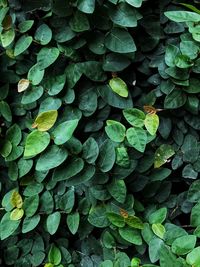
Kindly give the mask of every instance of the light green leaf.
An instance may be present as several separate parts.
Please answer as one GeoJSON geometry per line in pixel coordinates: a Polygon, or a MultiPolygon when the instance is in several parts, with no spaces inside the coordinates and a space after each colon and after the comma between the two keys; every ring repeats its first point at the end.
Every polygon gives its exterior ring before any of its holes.
{"type": "Polygon", "coordinates": [[[121,78],[117,77],[113,78],[109,81],[109,84],[112,90],[117,94],[122,97],[128,97],[128,89],[126,84],[121,78]]]}
{"type": "Polygon", "coordinates": [[[128,129],[126,133],[127,141],[128,139],[129,144],[137,150],[141,152],[144,152],[147,142],[147,136],[146,131],[140,128],[134,128],[132,127],[128,129]]]}
{"type": "Polygon", "coordinates": [[[168,11],[164,13],[166,17],[167,17],[171,20],[177,22],[200,22],[200,15],[194,12],[186,11],[168,11]]]}
{"type": "Polygon", "coordinates": [[[123,110],[123,114],[126,120],[133,126],[138,127],[142,127],[144,124],[145,116],[144,112],[141,111],[141,110],[134,108],[129,108],[131,109],[127,109],[123,110]]]}
{"type": "Polygon", "coordinates": [[[155,153],[154,168],[158,168],[167,162],[167,160],[175,154],[175,152],[172,146],[170,145],[164,144],[162,145],[157,149],[155,153]]]}
{"type": "Polygon", "coordinates": [[[21,22],[20,22],[18,26],[18,28],[21,33],[25,33],[26,32],[30,29],[31,29],[32,25],[33,27],[34,21],[35,20],[26,20],[21,22]]]}
{"type": "Polygon", "coordinates": [[[37,130],[35,130],[28,135],[26,139],[24,155],[25,158],[30,158],[34,157],[40,153],[45,150],[50,142],[50,135],[46,132],[41,132],[37,130]]]}
{"type": "Polygon", "coordinates": [[[125,0],[127,3],[137,8],[141,7],[142,3],[143,0],[125,0]]]}
{"type": "Polygon", "coordinates": [[[162,224],[158,223],[154,224],[152,224],[152,229],[155,235],[162,239],[164,238],[164,235],[166,231],[164,226],[162,224]]]}
{"type": "Polygon", "coordinates": [[[200,247],[197,247],[193,249],[186,257],[186,262],[193,267],[199,267],[200,265],[200,247]]]}
{"type": "Polygon", "coordinates": [[[55,265],[59,265],[61,261],[62,257],[61,259],[61,253],[59,249],[53,244],[50,249],[48,254],[48,258],[49,262],[53,264],[53,266],[55,265]]]}
{"type": "Polygon", "coordinates": [[[44,70],[40,70],[39,66],[37,65],[39,64],[36,64],[32,66],[29,70],[28,75],[28,80],[32,83],[30,84],[37,85],[42,81],[42,80],[44,76],[44,72],[45,72],[44,70]]]}
{"type": "Polygon", "coordinates": [[[17,220],[16,221],[21,219],[22,218],[24,214],[24,210],[20,208],[15,208],[10,214],[10,220],[15,220],[13,221],[17,220]]]}
{"type": "Polygon", "coordinates": [[[159,126],[159,118],[157,114],[147,114],[144,121],[144,124],[147,130],[151,135],[155,135],[159,126]]]}
{"type": "Polygon", "coordinates": [[[105,128],[106,133],[111,140],[115,142],[123,142],[125,138],[126,129],[124,125],[116,121],[112,120],[108,120],[106,121],[107,125],[105,128]]]}
{"type": "Polygon", "coordinates": [[[0,227],[0,232],[1,240],[3,240],[12,235],[18,227],[20,223],[20,220],[10,220],[10,212],[6,212],[8,213],[5,213],[1,220],[0,227]]]}
{"type": "Polygon", "coordinates": [[[196,239],[197,239],[195,235],[185,235],[187,236],[178,237],[177,240],[176,238],[172,244],[172,252],[177,255],[185,255],[189,253],[192,249],[194,249],[196,243],[196,239]]]}
{"type": "Polygon", "coordinates": [[[15,37],[15,32],[13,28],[12,28],[8,30],[3,32],[3,34],[2,32],[0,36],[1,38],[1,42],[3,47],[6,47],[10,45],[13,41],[15,37]]]}
{"type": "Polygon", "coordinates": [[[52,128],[55,123],[57,119],[58,114],[57,110],[48,110],[50,111],[45,111],[39,114],[38,115],[35,120],[32,126],[32,128],[36,128],[40,131],[47,131],[51,128],[52,128]]]}

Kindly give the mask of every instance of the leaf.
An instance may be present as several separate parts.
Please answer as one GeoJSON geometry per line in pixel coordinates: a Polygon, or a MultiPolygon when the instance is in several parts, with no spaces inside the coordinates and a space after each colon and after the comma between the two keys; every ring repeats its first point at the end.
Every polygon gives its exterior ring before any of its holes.
{"type": "Polygon", "coordinates": [[[73,235],[76,234],[76,233],[78,229],[80,220],[80,216],[78,212],[74,212],[74,213],[68,215],[67,218],[67,224],[70,231],[73,235]]]}
{"type": "Polygon", "coordinates": [[[18,227],[20,223],[20,220],[10,220],[10,212],[6,212],[8,213],[5,213],[1,220],[0,228],[1,240],[3,240],[7,238],[13,234],[18,227]]]}
{"type": "Polygon", "coordinates": [[[160,167],[167,162],[169,158],[173,156],[175,153],[175,152],[172,146],[170,145],[164,144],[162,145],[157,149],[155,153],[154,168],[158,168],[160,167]]]}
{"type": "Polygon", "coordinates": [[[113,78],[109,81],[109,84],[111,88],[113,91],[114,92],[120,96],[123,97],[128,97],[128,89],[126,84],[121,78],[117,77],[113,78]]]}
{"type": "Polygon", "coordinates": [[[134,52],[136,51],[136,47],[134,41],[129,33],[124,29],[118,28],[114,28],[110,33],[109,32],[105,38],[105,46],[110,50],[117,53],[129,53],[134,52]]]}
{"type": "Polygon", "coordinates": [[[21,195],[16,191],[13,191],[11,196],[10,201],[13,207],[20,208],[18,209],[22,208],[23,202],[21,195]]]}
{"type": "Polygon", "coordinates": [[[160,257],[160,251],[163,246],[164,246],[164,241],[159,238],[152,238],[150,242],[149,243],[149,256],[152,263],[154,263],[158,261],[160,257]]]}
{"type": "Polygon", "coordinates": [[[171,20],[177,22],[199,22],[200,20],[200,15],[194,12],[186,11],[168,11],[164,13],[166,17],[167,17],[171,20]]]}
{"type": "Polygon", "coordinates": [[[40,131],[47,131],[51,128],[52,128],[55,123],[57,119],[58,114],[57,110],[48,110],[50,111],[46,111],[39,114],[38,115],[35,120],[32,126],[32,128],[36,128],[40,131]]]}
{"type": "Polygon", "coordinates": [[[50,142],[50,135],[46,132],[41,132],[37,130],[35,130],[28,135],[26,139],[24,155],[25,158],[30,158],[34,157],[46,149],[50,142]]]}
{"type": "Polygon", "coordinates": [[[36,170],[39,171],[46,171],[56,167],[62,164],[66,159],[68,155],[67,150],[66,150],[63,148],[55,145],[51,145],[53,146],[48,147],[46,151],[40,155],[36,165],[36,170]]]}
{"type": "Polygon", "coordinates": [[[42,45],[46,45],[51,41],[52,37],[52,32],[48,25],[46,24],[41,24],[37,29],[34,36],[35,40],[39,42],[42,45]]]}
{"type": "Polygon", "coordinates": [[[115,226],[120,228],[125,226],[125,222],[123,217],[118,214],[110,212],[106,214],[107,217],[110,222],[115,226]]]}
{"type": "Polygon", "coordinates": [[[192,249],[194,249],[196,243],[196,239],[197,239],[195,235],[186,235],[188,236],[183,236],[176,239],[174,241],[172,244],[172,252],[177,255],[185,255],[189,253],[192,249]]]}
{"type": "Polygon", "coordinates": [[[21,219],[22,218],[24,214],[24,210],[20,208],[16,208],[11,212],[10,217],[11,220],[16,220],[16,221],[21,219]]]}
{"type": "Polygon", "coordinates": [[[113,180],[112,183],[108,184],[107,188],[112,197],[116,200],[121,203],[124,203],[126,198],[127,189],[126,188],[125,182],[122,180],[113,180]]]}
{"type": "Polygon", "coordinates": [[[55,212],[51,214],[47,217],[46,225],[47,229],[47,231],[51,234],[49,235],[54,235],[58,229],[60,223],[61,217],[61,216],[60,212],[55,212]]]}
{"type": "Polygon", "coordinates": [[[186,262],[190,265],[194,267],[198,267],[200,263],[200,247],[197,247],[193,249],[186,257],[186,262]]]}
{"type": "Polygon", "coordinates": [[[90,137],[85,141],[85,142],[82,147],[82,152],[83,152],[82,156],[84,160],[85,159],[89,164],[90,162],[90,164],[95,162],[99,154],[99,148],[97,143],[94,138],[90,137]]]}
{"type": "Polygon", "coordinates": [[[15,36],[15,32],[13,28],[10,29],[1,33],[0,38],[1,36],[1,41],[2,45],[4,48],[9,46],[14,40],[15,36]]]}
{"type": "Polygon", "coordinates": [[[144,112],[141,111],[141,110],[134,108],[131,108],[123,110],[123,114],[126,120],[133,126],[138,127],[142,127],[144,124],[145,116],[144,112]]]}
{"type": "Polygon", "coordinates": [[[48,255],[48,261],[54,265],[59,265],[61,261],[61,253],[59,249],[53,244],[50,249],[48,255]]]}
{"type": "Polygon", "coordinates": [[[25,79],[21,79],[18,83],[18,91],[19,93],[24,91],[28,88],[30,83],[29,80],[25,79]]]}
{"type": "Polygon", "coordinates": [[[12,143],[10,141],[6,140],[1,140],[0,143],[0,152],[1,156],[3,156],[5,158],[9,156],[12,150],[12,143]]]}
{"type": "Polygon", "coordinates": [[[151,135],[155,135],[159,126],[159,118],[157,114],[147,114],[144,121],[144,124],[147,130],[151,135]]]}
{"type": "Polygon", "coordinates": [[[182,106],[186,103],[187,98],[185,94],[181,91],[179,90],[175,90],[173,91],[165,97],[164,104],[164,108],[169,109],[176,109],[182,106]]]}
{"type": "Polygon", "coordinates": [[[165,221],[167,214],[167,208],[161,208],[150,214],[149,219],[149,223],[152,224],[159,223],[163,223],[165,221]]]}
{"type": "Polygon", "coordinates": [[[113,166],[115,162],[115,151],[114,146],[112,142],[113,141],[107,140],[100,146],[98,161],[97,159],[97,163],[99,167],[102,172],[107,172],[112,169],[113,166]]]}
{"type": "Polygon", "coordinates": [[[26,20],[24,21],[23,21],[18,24],[18,28],[21,33],[25,33],[26,32],[30,29],[31,29],[32,25],[33,27],[34,21],[35,20],[26,20]]]}
{"type": "Polygon", "coordinates": [[[155,235],[162,239],[164,238],[164,235],[166,231],[164,226],[162,224],[158,223],[154,224],[152,224],[152,229],[155,235]]]}
{"type": "Polygon", "coordinates": [[[74,14],[74,15],[71,19],[69,23],[71,30],[75,32],[82,32],[86,31],[90,29],[90,25],[87,17],[84,13],[77,11],[74,14]]]}
{"type": "Polygon", "coordinates": [[[127,241],[135,245],[142,245],[142,239],[138,231],[138,230],[133,229],[129,227],[123,227],[125,228],[120,228],[119,231],[120,236],[127,241]]]}
{"type": "Polygon", "coordinates": [[[99,228],[103,228],[108,226],[109,224],[109,222],[106,216],[106,211],[104,207],[103,206],[101,207],[102,206],[99,206],[95,207],[91,208],[91,209],[89,213],[88,219],[89,223],[99,228]]]}
{"type": "Polygon", "coordinates": [[[193,227],[196,227],[200,225],[200,219],[199,215],[200,209],[200,203],[197,203],[192,209],[190,218],[191,224],[193,227]]]}
{"type": "Polygon", "coordinates": [[[196,13],[200,14],[200,10],[195,7],[195,6],[189,4],[181,3],[179,4],[182,5],[188,8],[189,9],[190,9],[196,13]]]}
{"type": "Polygon", "coordinates": [[[143,1],[141,0],[125,0],[126,2],[134,7],[138,8],[141,7],[143,1]]]}
{"type": "Polygon", "coordinates": [[[32,86],[28,91],[27,89],[23,95],[21,102],[24,105],[32,103],[39,99],[43,94],[44,90],[42,86],[32,86]]]}
{"type": "Polygon", "coordinates": [[[95,0],[78,0],[77,7],[79,10],[85,13],[90,14],[94,12],[95,6],[95,0]]]}
{"type": "Polygon", "coordinates": [[[75,130],[78,125],[78,119],[76,119],[72,120],[66,121],[60,124],[53,130],[52,134],[54,138],[54,143],[57,145],[61,145],[67,142],[72,136],[75,130]]]}
{"type": "Polygon", "coordinates": [[[15,57],[19,55],[28,49],[32,42],[33,38],[30,36],[28,36],[22,35],[18,40],[15,45],[14,51],[14,55],[15,57]]]}
{"type": "Polygon", "coordinates": [[[106,133],[111,140],[115,142],[123,142],[125,138],[126,129],[124,125],[116,121],[112,120],[108,120],[106,121],[107,125],[105,128],[106,133]]]}
{"type": "Polygon", "coordinates": [[[45,72],[44,70],[40,70],[38,64],[33,65],[29,70],[28,73],[28,80],[32,83],[30,84],[37,85],[42,81],[42,80],[44,76],[44,72],[45,72]]]}
{"type": "Polygon", "coordinates": [[[31,231],[36,228],[37,224],[38,225],[40,221],[40,215],[38,214],[32,217],[26,217],[23,222],[22,229],[22,233],[27,233],[31,231]]]}
{"type": "Polygon", "coordinates": [[[137,150],[141,152],[144,152],[147,142],[147,136],[146,131],[140,128],[134,128],[132,127],[128,129],[126,133],[127,141],[128,139],[129,144],[137,150]]]}
{"type": "Polygon", "coordinates": [[[125,219],[126,224],[130,226],[132,228],[139,229],[143,229],[144,225],[143,227],[143,223],[140,218],[139,218],[135,216],[129,216],[126,218],[125,219]]]}
{"type": "Polygon", "coordinates": [[[40,70],[44,70],[45,69],[55,62],[59,55],[59,50],[55,47],[49,48],[45,47],[41,49],[37,55],[37,64],[40,70]]]}

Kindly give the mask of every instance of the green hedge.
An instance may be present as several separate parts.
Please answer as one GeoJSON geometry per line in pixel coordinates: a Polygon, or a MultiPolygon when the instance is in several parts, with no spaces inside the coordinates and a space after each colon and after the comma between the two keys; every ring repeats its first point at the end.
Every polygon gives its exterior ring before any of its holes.
{"type": "Polygon", "coordinates": [[[153,1],[131,0],[73,0],[69,1],[57,0],[0,0],[0,191],[0,261],[3,266],[26,267],[34,266],[58,267],[200,267],[200,181],[197,176],[200,171],[200,144],[199,140],[200,120],[199,114],[200,72],[200,11],[197,5],[173,3],[169,0],[153,1]]]}

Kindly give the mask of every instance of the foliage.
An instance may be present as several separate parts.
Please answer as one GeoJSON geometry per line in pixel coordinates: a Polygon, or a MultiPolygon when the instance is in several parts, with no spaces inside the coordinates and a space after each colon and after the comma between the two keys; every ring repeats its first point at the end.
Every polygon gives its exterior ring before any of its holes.
{"type": "Polygon", "coordinates": [[[129,0],[78,0],[66,1],[0,0],[0,72],[1,76],[0,95],[0,191],[1,195],[0,222],[0,256],[3,266],[26,267],[32,266],[59,267],[142,267],[200,267],[200,183],[198,176],[200,169],[199,117],[200,69],[200,30],[200,10],[191,3],[177,4],[169,0],[155,1],[129,0]]]}

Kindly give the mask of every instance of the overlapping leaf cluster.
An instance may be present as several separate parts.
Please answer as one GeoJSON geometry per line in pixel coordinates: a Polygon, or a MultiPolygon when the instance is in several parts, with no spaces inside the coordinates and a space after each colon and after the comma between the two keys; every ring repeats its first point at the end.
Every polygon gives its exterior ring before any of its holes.
{"type": "Polygon", "coordinates": [[[73,0],[69,1],[57,0],[24,1],[20,0],[1,0],[0,5],[0,140],[0,220],[0,260],[3,266],[27,267],[32,266],[65,267],[200,267],[200,183],[198,176],[200,169],[200,146],[199,140],[200,120],[199,116],[200,70],[200,11],[190,3],[181,6],[168,0],[156,1],[128,0],[73,0]]]}

